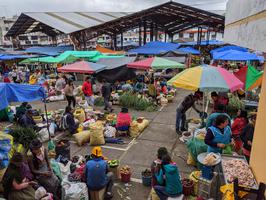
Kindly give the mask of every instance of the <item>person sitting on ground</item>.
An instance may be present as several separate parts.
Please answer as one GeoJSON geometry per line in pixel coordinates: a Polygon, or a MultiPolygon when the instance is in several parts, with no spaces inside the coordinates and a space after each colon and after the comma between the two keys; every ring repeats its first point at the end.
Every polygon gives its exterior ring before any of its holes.
{"type": "Polygon", "coordinates": [[[29,165],[31,170],[39,184],[45,188],[47,192],[52,193],[54,197],[54,200],[60,200],[61,198],[61,185],[59,180],[55,175],[51,167],[50,161],[49,161],[47,149],[44,148],[42,144],[39,139],[35,139],[31,142],[30,146],[30,150],[32,154],[33,155],[29,157],[29,165]]]}
{"type": "Polygon", "coordinates": [[[2,180],[4,191],[4,197],[8,200],[31,200],[35,199],[35,191],[32,186],[38,184],[36,183],[28,180],[25,175],[21,170],[21,167],[23,163],[23,158],[22,154],[18,153],[14,153],[14,154],[11,159],[8,167],[4,175],[2,180]]]}
{"type": "Polygon", "coordinates": [[[222,114],[218,115],[215,121],[215,125],[210,126],[207,130],[207,132],[205,138],[205,144],[209,145],[208,146],[208,152],[218,153],[222,153],[222,151],[225,147],[231,143],[231,135],[232,135],[230,126],[229,125],[229,121],[227,116],[222,114]]]}
{"type": "Polygon", "coordinates": [[[186,112],[192,107],[197,113],[201,113],[200,112],[195,106],[195,102],[203,98],[203,93],[199,91],[198,91],[193,94],[191,94],[185,97],[185,98],[178,106],[176,110],[176,131],[177,133],[181,133],[181,131],[186,131],[185,125],[186,119],[186,112]]]}
{"type": "Polygon", "coordinates": [[[156,172],[160,169],[161,169],[162,160],[163,156],[167,155],[168,153],[167,149],[164,147],[160,147],[157,152],[157,159],[153,161],[152,165],[151,165],[152,181],[152,186],[159,185],[157,182],[156,178],[155,173],[156,172]]]}
{"type": "Polygon", "coordinates": [[[27,103],[29,102],[23,102],[20,106],[16,108],[16,118],[18,122],[24,114],[25,114],[27,110],[31,109],[33,107],[29,104],[27,103]]]}
{"type": "Polygon", "coordinates": [[[225,106],[223,104],[219,104],[217,107],[217,108],[216,112],[215,112],[208,116],[206,123],[206,129],[207,129],[213,125],[214,125],[215,121],[217,117],[217,116],[221,115],[225,115],[228,119],[229,123],[229,127],[231,124],[230,125],[231,120],[230,116],[225,112],[225,106]]]}
{"type": "Polygon", "coordinates": [[[250,158],[250,154],[252,147],[252,143],[254,134],[254,130],[256,121],[256,114],[252,114],[250,118],[250,122],[243,130],[241,136],[240,135],[242,142],[243,140],[243,145],[242,149],[243,153],[246,158],[246,159],[249,163],[250,158]]]}
{"type": "Polygon", "coordinates": [[[97,146],[92,149],[92,159],[87,162],[86,165],[85,173],[86,177],[86,181],[88,189],[92,191],[97,191],[101,190],[106,187],[105,199],[109,199],[112,198],[113,174],[114,173],[110,172],[109,173],[107,161],[103,160],[102,148],[97,146]]]}
{"type": "Polygon", "coordinates": [[[19,121],[19,123],[22,127],[27,128],[31,128],[35,130],[38,130],[38,126],[37,128],[36,123],[33,118],[33,110],[30,109],[26,111],[24,115],[22,115],[19,121]]]}
{"type": "Polygon", "coordinates": [[[116,127],[118,131],[128,131],[129,129],[130,123],[131,125],[132,119],[130,113],[128,113],[128,109],[126,108],[122,108],[120,113],[118,114],[117,119],[116,127]]]}
{"type": "Polygon", "coordinates": [[[243,144],[241,139],[240,136],[243,130],[246,126],[248,124],[247,111],[243,110],[239,110],[237,116],[234,120],[231,128],[232,130],[232,135],[235,145],[235,151],[238,152],[241,150],[243,144]]]}
{"type": "Polygon", "coordinates": [[[160,185],[156,185],[155,184],[154,189],[157,195],[159,196],[160,200],[167,200],[169,196],[170,197],[176,197],[182,194],[182,185],[179,173],[179,171],[175,163],[172,162],[171,158],[168,154],[163,156],[161,169],[155,174],[157,181],[160,185]]]}
{"type": "Polygon", "coordinates": [[[68,131],[71,135],[76,133],[79,126],[78,122],[76,122],[76,121],[73,114],[74,113],[74,109],[73,109],[69,106],[68,105],[65,109],[64,117],[63,118],[64,124],[64,128],[68,130],[68,131]]]}

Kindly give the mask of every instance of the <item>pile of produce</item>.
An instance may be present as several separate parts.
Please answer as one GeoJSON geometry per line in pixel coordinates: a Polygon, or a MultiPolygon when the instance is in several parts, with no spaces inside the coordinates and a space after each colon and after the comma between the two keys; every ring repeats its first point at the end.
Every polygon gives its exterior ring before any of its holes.
{"type": "Polygon", "coordinates": [[[151,177],[152,175],[151,170],[150,169],[146,169],[146,170],[142,172],[142,176],[147,177],[151,177]]]}
{"type": "Polygon", "coordinates": [[[141,95],[137,94],[135,94],[132,92],[125,92],[124,94],[120,96],[119,101],[119,103],[122,107],[133,108],[137,110],[148,111],[156,111],[156,106],[146,98],[141,95]]]}
{"type": "Polygon", "coordinates": [[[103,97],[97,97],[94,101],[94,105],[99,107],[104,106],[104,101],[103,97]]]}
{"type": "Polygon", "coordinates": [[[237,97],[239,96],[233,95],[229,97],[229,101],[227,109],[229,115],[235,117],[237,113],[239,109],[240,110],[244,109],[244,105],[245,106],[243,102],[244,101],[242,101],[237,97]]]}
{"type": "Polygon", "coordinates": [[[23,145],[23,146],[26,150],[29,149],[29,146],[32,140],[37,138],[37,134],[32,128],[28,128],[18,127],[16,128],[15,128],[10,131],[10,135],[12,135],[15,143],[19,143],[23,145]]]}
{"type": "Polygon", "coordinates": [[[231,159],[233,160],[223,161],[222,166],[223,164],[224,174],[226,179],[229,183],[233,182],[235,178],[238,178],[239,185],[246,186],[244,187],[252,188],[257,185],[253,174],[249,166],[244,160],[236,159],[231,159]]]}
{"type": "Polygon", "coordinates": [[[119,166],[119,160],[112,160],[108,161],[108,163],[110,168],[114,168],[118,166],[119,166]]]}
{"type": "Polygon", "coordinates": [[[130,168],[127,164],[126,166],[121,167],[119,171],[120,171],[120,174],[122,174],[126,175],[131,174],[130,168]]]}

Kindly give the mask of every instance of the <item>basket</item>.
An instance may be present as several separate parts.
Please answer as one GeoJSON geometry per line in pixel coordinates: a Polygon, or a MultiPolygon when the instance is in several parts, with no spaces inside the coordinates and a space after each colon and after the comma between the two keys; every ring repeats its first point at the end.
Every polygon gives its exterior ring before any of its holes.
{"type": "Polygon", "coordinates": [[[43,120],[42,116],[33,116],[33,121],[34,119],[35,123],[41,123],[43,120]]]}

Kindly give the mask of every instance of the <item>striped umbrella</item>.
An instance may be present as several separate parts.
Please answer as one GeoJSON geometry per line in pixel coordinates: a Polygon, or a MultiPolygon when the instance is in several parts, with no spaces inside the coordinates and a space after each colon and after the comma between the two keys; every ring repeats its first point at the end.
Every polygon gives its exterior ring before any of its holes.
{"type": "Polygon", "coordinates": [[[149,58],[142,60],[131,63],[130,62],[127,66],[130,68],[133,68],[142,70],[146,70],[151,69],[151,68],[155,70],[158,69],[171,69],[180,68],[184,68],[184,64],[179,63],[177,62],[162,58],[158,57],[151,57],[153,58],[149,58]]]}
{"type": "Polygon", "coordinates": [[[181,88],[194,91],[199,90],[204,92],[217,91],[226,92],[230,91],[232,92],[242,88],[243,87],[243,83],[231,73],[223,68],[210,66],[208,65],[201,65],[203,66],[199,66],[187,69],[178,74],[174,77],[168,81],[168,84],[178,88],[181,88]]]}

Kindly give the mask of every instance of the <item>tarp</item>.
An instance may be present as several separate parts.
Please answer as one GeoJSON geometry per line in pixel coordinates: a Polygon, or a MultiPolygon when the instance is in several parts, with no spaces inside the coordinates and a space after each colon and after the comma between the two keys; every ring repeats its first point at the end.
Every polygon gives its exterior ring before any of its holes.
{"type": "Polygon", "coordinates": [[[10,55],[8,54],[4,55],[6,54],[2,54],[0,55],[0,59],[1,61],[10,60],[21,59],[25,59],[34,57],[35,56],[27,55],[10,55]]]}
{"type": "Polygon", "coordinates": [[[179,48],[178,51],[184,52],[196,55],[199,55],[200,53],[200,51],[191,47],[182,47],[184,48],[179,48]]]}
{"type": "Polygon", "coordinates": [[[217,52],[221,52],[231,50],[235,50],[239,51],[248,52],[248,49],[247,49],[243,47],[231,45],[227,45],[229,46],[225,46],[214,49],[209,52],[212,54],[217,52]]]}
{"type": "Polygon", "coordinates": [[[127,65],[127,64],[135,61],[136,59],[136,57],[120,57],[118,58],[104,58],[98,59],[100,60],[96,63],[99,64],[106,65],[106,69],[105,67],[104,71],[108,70],[113,69],[127,65]]]}
{"type": "Polygon", "coordinates": [[[101,55],[97,55],[94,57],[89,59],[89,61],[94,62],[100,61],[99,60],[99,59],[106,58],[112,58],[116,59],[117,58],[121,58],[125,56],[123,55],[107,55],[99,54],[101,55]]]}
{"type": "Polygon", "coordinates": [[[0,100],[1,98],[0,105],[0,110],[4,109],[4,108],[8,107],[10,102],[29,102],[39,100],[45,98],[45,91],[41,86],[37,85],[20,84],[12,83],[0,83],[0,100]]]}
{"type": "Polygon", "coordinates": [[[142,60],[131,63],[130,63],[127,65],[129,68],[133,68],[143,70],[147,70],[151,68],[156,70],[157,69],[169,69],[184,68],[184,65],[180,63],[173,61],[160,57],[151,57],[153,58],[149,58],[142,60]]]}
{"type": "Polygon", "coordinates": [[[97,73],[105,69],[107,67],[104,65],[98,64],[90,62],[84,61],[80,61],[68,65],[64,65],[63,67],[58,68],[58,72],[66,72],[81,73],[85,73],[90,74],[97,73]]]}
{"type": "Polygon", "coordinates": [[[261,85],[262,81],[262,77],[263,73],[264,72],[256,70],[253,66],[243,66],[239,71],[235,72],[234,73],[234,74],[238,79],[244,83],[244,89],[248,91],[253,89],[261,85]]]}
{"type": "Polygon", "coordinates": [[[97,76],[97,78],[98,80],[107,79],[105,80],[111,83],[114,83],[116,81],[125,81],[134,79],[136,76],[135,70],[133,69],[128,68],[124,66],[125,67],[119,67],[108,70],[104,70],[98,73],[97,76]]]}
{"type": "Polygon", "coordinates": [[[119,54],[120,55],[126,53],[123,51],[116,51],[100,46],[102,45],[97,45],[96,47],[96,51],[99,51],[100,53],[111,54],[119,54]]]}
{"type": "MultiPolygon", "coordinates": [[[[225,43],[222,41],[216,40],[212,40],[206,41],[208,40],[203,40],[202,42],[201,40],[200,46],[213,45],[222,45],[225,43]]],[[[180,43],[180,45],[189,46],[193,46],[197,45],[197,42],[195,41],[196,42],[192,42],[180,43]]]]}
{"type": "Polygon", "coordinates": [[[234,50],[226,50],[228,51],[217,52],[213,53],[213,59],[216,60],[220,60],[237,61],[243,61],[256,60],[260,60],[260,58],[255,54],[247,52],[240,51],[234,50]]]}
{"type": "Polygon", "coordinates": [[[74,50],[73,46],[71,45],[67,45],[69,46],[65,46],[49,47],[50,46],[44,47],[37,46],[35,47],[30,47],[25,50],[26,52],[31,53],[41,54],[51,56],[56,56],[65,51],[74,50]]]}
{"type": "Polygon", "coordinates": [[[178,44],[163,42],[157,41],[153,41],[155,42],[150,42],[143,46],[138,48],[127,51],[130,53],[133,53],[147,55],[156,55],[176,50],[180,45],[178,44]]]}

